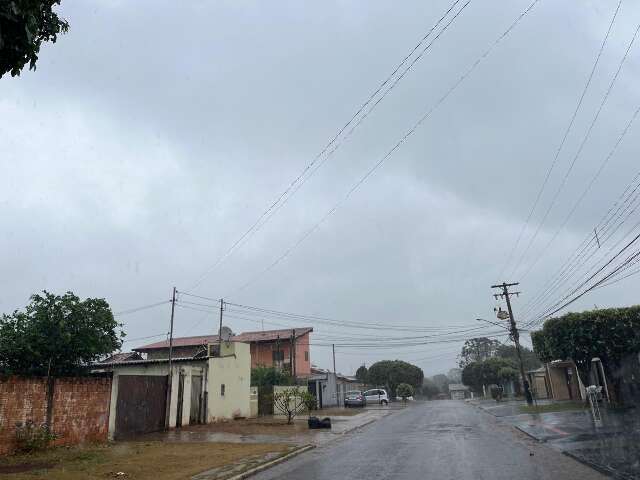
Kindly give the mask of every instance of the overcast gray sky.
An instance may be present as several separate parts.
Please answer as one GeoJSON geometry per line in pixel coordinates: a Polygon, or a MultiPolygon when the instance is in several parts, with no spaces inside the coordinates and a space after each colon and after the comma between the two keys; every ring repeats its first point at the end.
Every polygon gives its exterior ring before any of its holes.
{"type": "MultiPolygon", "coordinates": [[[[59,10],[72,27],[56,44],[43,46],[37,70],[0,80],[0,193],[2,270],[0,312],[24,307],[32,293],[45,289],[107,299],[115,312],[168,299],[173,285],[185,291],[209,269],[296,177],[446,10],[452,1],[204,2],[64,0],[59,10]]],[[[332,336],[376,335],[403,336],[393,325],[476,326],[475,317],[494,318],[491,292],[535,198],[580,95],[618,1],[542,0],[379,169],[307,238],[271,270],[259,275],[346,195],[349,190],[458,79],[532,1],[472,0],[447,30],[332,156],[251,239],[206,276],[192,293],[239,303],[352,321],[389,324],[389,330],[368,331],[313,324],[318,343],[335,341],[332,336]]],[[[638,75],[640,41],[633,48],[555,207],[514,277],[512,261],[503,280],[521,282],[522,296],[514,300],[515,313],[545,286],[554,272],[606,212],[638,170],[639,125],[633,126],[587,196],[549,249],[544,248],[598,168],[640,102],[638,75]],[[539,255],[541,259],[523,280],[522,274],[539,255]]],[[[574,127],[514,259],[520,256],[567,169],[640,20],[640,6],[628,0],[623,2],[574,127]]],[[[414,361],[429,375],[453,368],[461,342],[387,349],[336,347],[338,370],[351,373],[359,365],[390,357],[414,361]]],[[[119,317],[129,338],[160,334],[168,329],[169,305],[119,317]]],[[[582,298],[571,309],[637,304],[637,276],[582,298]]],[[[176,335],[217,332],[217,314],[177,309],[176,335]]],[[[331,367],[330,347],[312,346],[312,362],[322,367],[331,367]]],[[[260,330],[260,323],[236,318],[227,322],[235,331],[260,330]]],[[[147,342],[126,342],[125,350],[147,342]]]]}

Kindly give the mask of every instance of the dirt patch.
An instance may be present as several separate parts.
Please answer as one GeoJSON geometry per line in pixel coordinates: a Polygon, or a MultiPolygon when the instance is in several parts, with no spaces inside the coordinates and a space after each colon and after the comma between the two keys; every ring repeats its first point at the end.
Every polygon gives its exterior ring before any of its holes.
{"type": "Polygon", "coordinates": [[[3,480],[103,480],[107,478],[117,478],[141,480],[182,480],[207,470],[233,465],[241,467],[248,457],[254,462],[261,457],[270,458],[290,452],[291,446],[284,444],[197,443],[137,442],[123,442],[108,445],[52,449],[37,455],[8,457],[0,460],[0,467],[3,480]],[[29,464],[28,470],[11,471],[6,469],[22,468],[29,464]]]}
{"type": "Polygon", "coordinates": [[[279,435],[288,436],[308,431],[307,417],[305,416],[300,418],[296,418],[293,424],[289,425],[286,423],[286,419],[279,417],[262,417],[254,419],[242,419],[203,425],[197,425],[182,428],[182,432],[197,432],[228,433],[243,435],[279,435]]]}
{"type": "Polygon", "coordinates": [[[51,468],[55,464],[51,463],[36,463],[27,463],[4,465],[0,465],[0,474],[21,473],[36,470],[51,468]]]}
{"type": "Polygon", "coordinates": [[[319,417],[344,416],[353,416],[364,413],[366,410],[363,408],[341,408],[338,407],[334,408],[329,408],[313,411],[312,410],[311,415],[319,417]]]}

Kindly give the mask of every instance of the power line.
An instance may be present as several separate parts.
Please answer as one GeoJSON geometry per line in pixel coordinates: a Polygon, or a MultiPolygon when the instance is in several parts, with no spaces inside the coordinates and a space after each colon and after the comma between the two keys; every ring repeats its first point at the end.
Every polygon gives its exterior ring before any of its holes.
{"type": "MultiPolygon", "coordinates": [[[[601,219],[595,228],[596,233],[603,239],[601,243],[606,243],[635,211],[636,207],[627,213],[640,196],[640,182],[633,187],[634,183],[640,178],[640,171],[630,183],[629,183],[621,195],[613,204],[601,219]],[[608,233],[607,238],[602,236],[608,233]],[[626,218],[622,218],[626,213],[626,218]],[[612,220],[614,224],[610,226],[612,220]]],[[[556,273],[552,279],[542,291],[525,304],[523,312],[525,315],[538,304],[548,297],[555,288],[568,280],[575,272],[579,268],[598,252],[595,249],[586,259],[585,257],[588,253],[591,246],[595,246],[594,236],[590,232],[583,241],[574,251],[556,273]]]]}
{"type": "MultiPolygon", "coordinates": [[[[293,189],[297,186],[295,191],[315,173],[314,166],[332,146],[337,145],[327,156],[333,155],[340,143],[335,144],[343,133],[365,109],[413,55],[440,24],[449,14],[461,0],[455,0],[447,10],[436,23],[422,38],[386,78],[325,146],[303,170],[276,199],[260,216],[231,246],[215,263],[204,272],[187,291],[191,291],[198,287],[206,277],[216,269],[225,259],[229,257],[242,242],[250,237],[266,223],[271,217],[286,201],[293,189]]],[[[468,5],[472,0],[468,0],[438,34],[434,40],[428,44],[400,75],[396,79],[393,83],[382,95],[373,106],[358,122],[351,130],[350,134],[371,112],[380,102],[397,84],[438,38],[468,5]]]]}
{"type": "MultiPolygon", "coordinates": [[[[596,173],[569,212],[548,243],[542,251],[542,252],[546,252],[550,246],[555,240],[561,231],[566,225],[590,190],[610,160],[617,150],[623,139],[640,112],[640,107],[638,107],[622,132],[614,146],[600,166],[596,173]]],[[[542,255],[541,255],[531,264],[522,276],[523,279],[528,275],[542,255]]]]}
{"type": "Polygon", "coordinates": [[[607,101],[622,68],[628,56],[628,54],[636,38],[640,24],[635,31],[631,41],[628,46],[609,85],[589,126],[569,166],[569,167],[557,189],[552,200],[538,225],[525,250],[519,260],[514,269],[514,275],[524,260],[525,256],[537,237],[549,214],[553,208],[569,177],[595,125],[604,106],[607,101]]]}
{"type": "MultiPolygon", "coordinates": [[[[608,232],[608,235],[602,240],[602,244],[606,243],[619,229],[636,211],[640,205],[633,206],[640,195],[640,191],[629,204],[624,208],[620,214],[617,214],[618,224],[614,226],[612,231],[602,230],[608,232]],[[626,218],[621,218],[624,213],[626,218]],[[632,206],[634,207],[629,210],[632,206]]],[[[594,256],[600,250],[598,248],[592,252],[582,261],[574,264],[559,280],[553,288],[555,289],[562,284],[565,283],[578,272],[580,268],[594,256]]],[[[622,236],[601,258],[601,260],[610,254],[627,236],[631,234],[638,225],[637,223],[632,229],[622,236]]],[[[551,296],[554,290],[550,290],[532,305],[527,308],[528,312],[551,296]]],[[[596,267],[592,266],[582,277],[586,275],[596,267]]],[[[570,288],[576,285],[576,281],[570,288]]],[[[597,265],[600,260],[595,262],[597,265]]]]}
{"type": "Polygon", "coordinates": [[[164,300],[166,301],[162,301],[129,309],[120,311],[113,314],[115,316],[120,316],[129,314],[148,309],[152,308],[169,303],[171,303],[171,300],[164,300]]]}
{"type": "MultiPolygon", "coordinates": [[[[595,272],[591,275],[578,286],[565,295],[559,300],[535,318],[530,324],[539,323],[545,318],[547,318],[574,302],[603,283],[614,275],[626,264],[640,255],[640,252],[636,252],[626,259],[623,264],[617,267],[611,272],[581,293],[570,299],[571,296],[577,293],[580,289],[584,287],[630,247],[640,239],[640,232],[620,250],[595,272]]],[[[640,225],[640,221],[634,228],[640,225]]]]}
{"type": "Polygon", "coordinates": [[[390,150],[376,163],[351,187],[343,198],[339,201],[290,247],[274,261],[263,270],[232,292],[232,296],[245,289],[256,280],[280,263],[313,233],[339,208],[346,203],[353,193],[400,147],[422,124],[457,88],[491,52],[515,27],[526,14],[530,12],[539,0],[534,0],[499,37],[490,46],[434,105],[412,126],[390,150]]]}
{"type": "Polygon", "coordinates": [[[146,339],[155,338],[168,335],[168,333],[161,333],[159,334],[146,336],[127,339],[123,340],[122,344],[134,341],[144,340],[146,339]]]}
{"type": "Polygon", "coordinates": [[[600,59],[621,5],[622,0],[619,0],[618,4],[614,13],[593,65],[577,104],[554,156],[553,160],[546,173],[542,184],[536,196],[525,222],[520,231],[515,244],[511,250],[505,263],[499,275],[499,279],[503,277],[504,272],[511,261],[513,256],[519,245],[525,231],[539,202],[543,192],[555,167],[561,151],[572,128],[587,91],[590,85],[600,59]]]}

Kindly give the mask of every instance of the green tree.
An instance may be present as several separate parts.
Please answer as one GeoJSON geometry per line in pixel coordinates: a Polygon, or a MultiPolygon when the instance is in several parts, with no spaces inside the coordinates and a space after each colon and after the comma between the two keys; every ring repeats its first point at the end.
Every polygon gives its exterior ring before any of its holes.
{"type": "Polygon", "coordinates": [[[367,377],[368,375],[368,371],[366,367],[367,366],[361,365],[356,371],[355,376],[360,383],[366,384],[368,379],[367,377]]]}
{"type": "MultiPolygon", "coordinates": [[[[525,371],[537,369],[542,365],[535,352],[524,346],[520,347],[523,364],[525,371]]],[[[504,345],[500,344],[496,351],[496,356],[502,358],[513,361],[516,365],[519,363],[515,346],[511,345],[504,345]]]]}
{"type": "Polygon", "coordinates": [[[54,376],[78,374],[84,372],[90,363],[120,348],[124,334],[121,330],[122,325],[115,321],[108,303],[103,299],[88,298],[82,301],[71,292],[58,296],[44,291],[42,295],[34,294],[23,312],[17,310],[0,318],[0,373],[24,375],[49,375],[54,376]]]}
{"type": "Polygon", "coordinates": [[[59,5],[61,0],[2,0],[0,4],[0,78],[10,72],[12,76],[17,76],[28,62],[30,69],[35,70],[41,45],[48,41],[55,43],[59,34],[67,32],[69,27],[67,21],[59,17],[53,10],[54,5],[59,5]]]}
{"type": "Polygon", "coordinates": [[[291,424],[296,415],[306,410],[311,403],[315,402],[315,397],[307,391],[297,387],[292,387],[273,394],[274,412],[282,412],[287,418],[287,424],[291,424]]]}
{"type": "Polygon", "coordinates": [[[292,385],[295,383],[293,378],[285,372],[282,371],[274,367],[261,366],[257,366],[251,369],[251,386],[255,386],[262,387],[278,385],[292,385]]]}
{"type": "Polygon", "coordinates": [[[416,388],[422,385],[424,378],[424,373],[419,367],[403,361],[397,360],[385,360],[374,363],[368,370],[368,382],[373,385],[383,385],[387,387],[390,398],[396,398],[396,387],[401,383],[406,383],[416,388]]]}
{"type": "Polygon", "coordinates": [[[414,387],[408,384],[404,383],[401,383],[397,385],[396,390],[396,396],[401,397],[403,402],[407,402],[406,401],[408,397],[412,397],[414,394],[414,387]]]}
{"type": "Polygon", "coordinates": [[[496,357],[492,357],[483,361],[470,363],[462,370],[462,380],[464,384],[468,386],[475,392],[479,394],[483,392],[483,386],[493,385],[491,384],[502,385],[510,381],[517,381],[518,377],[518,371],[515,365],[512,361],[505,359],[496,357]]]}
{"type": "Polygon", "coordinates": [[[421,394],[429,399],[436,397],[441,392],[437,385],[430,379],[425,377],[421,389],[421,394]]]}
{"type": "Polygon", "coordinates": [[[500,345],[499,341],[485,337],[477,337],[465,341],[460,354],[459,367],[463,368],[471,362],[477,362],[485,360],[495,355],[497,350],[500,345]]]}
{"type": "Polygon", "coordinates": [[[592,359],[597,356],[601,360],[607,376],[613,382],[615,399],[622,402],[622,379],[619,373],[622,369],[622,362],[628,357],[640,351],[640,305],[626,308],[599,309],[577,313],[568,313],[560,317],[550,319],[545,322],[541,331],[531,333],[534,349],[540,359],[546,362],[554,360],[572,360],[575,364],[583,384],[589,384],[592,359]]]}
{"type": "Polygon", "coordinates": [[[450,381],[447,375],[443,374],[438,374],[434,376],[431,378],[441,393],[443,393],[448,394],[449,392],[449,388],[448,388],[450,381]]]}

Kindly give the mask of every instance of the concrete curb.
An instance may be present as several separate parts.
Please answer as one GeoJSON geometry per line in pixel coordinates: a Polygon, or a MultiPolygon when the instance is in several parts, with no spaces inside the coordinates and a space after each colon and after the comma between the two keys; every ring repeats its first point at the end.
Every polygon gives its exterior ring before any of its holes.
{"type": "Polygon", "coordinates": [[[521,427],[516,425],[512,425],[513,428],[517,430],[531,438],[539,443],[546,443],[546,441],[538,438],[532,434],[521,427]]]}
{"type": "Polygon", "coordinates": [[[242,480],[275,466],[305,452],[317,448],[313,445],[305,445],[294,450],[282,456],[235,475],[227,478],[224,480],[242,480]]]}
{"type": "Polygon", "coordinates": [[[596,463],[576,455],[568,451],[563,451],[560,452],[568,457],[593,469],[601,473],[610,477],[623,480],[624,479],[628,479],[632,480],[634,478],[626,475],[619,474],[596,463]]]}

